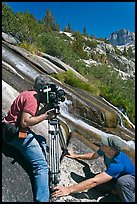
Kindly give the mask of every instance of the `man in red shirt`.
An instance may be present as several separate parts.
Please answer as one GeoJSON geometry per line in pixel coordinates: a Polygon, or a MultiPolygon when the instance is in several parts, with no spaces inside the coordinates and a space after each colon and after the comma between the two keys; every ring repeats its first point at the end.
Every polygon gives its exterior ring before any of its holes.
{"type": "Polygon", "coordinates": [[[46,104],[43,96],[42,87],[47,83],[46,79],[44,75],[39,75],[41,76],[36,77],[33,90],[27,90],[22,92],[14,101],[7,115],[4,119],[4,123],[3,136],[4,141],[19,150],[29,162],[31,164],[34,177],[34,196],[35,194],[34,202],[49,202],[49,186],[48,171],[48,167],[46,159],[43,153],[41,143],[46,141],[44,137],[40,137],[31,130],[31,126],[33,126],[45,120],[50,120],[56,116],[55,110],[50,108],[50,104],[46,104]],[[40,103],[44,103],[44,107],[39,110],[40,103]],[[12,131],[16,132],[13,137],[12,131]],[[51,110],[48,112],[49,108],[51,110]]]}

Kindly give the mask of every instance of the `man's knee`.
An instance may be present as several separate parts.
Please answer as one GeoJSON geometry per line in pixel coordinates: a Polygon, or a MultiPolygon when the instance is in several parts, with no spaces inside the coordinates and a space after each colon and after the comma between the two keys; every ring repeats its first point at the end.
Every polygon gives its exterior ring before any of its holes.
{"type": "Polygon", "coordinates": [[[120,186],[123,187],[121,186],[125,187],[123,186],[128,187],[134,189],[135,185],[135,180],[133,176],[131,175],[123,175],[125,176],[121,176],[117,181],[117,184],[120,188],[120,186]]]}
{"type": "Polygon", "coordinates": [[[123,176],[121,177],[117,180],[117,184],[118,186],[122,186],[126,185],[126,181],[124,177],[126,176],[123,176]]]}
{"type": "Polygon", "coordinates": [[[125,175],[121,177],[117,180],[116,189],[118,194],[122,201],[127,202],[134,202],[135,198],[135,180],[134,176],[130,175],[125,175]]]}

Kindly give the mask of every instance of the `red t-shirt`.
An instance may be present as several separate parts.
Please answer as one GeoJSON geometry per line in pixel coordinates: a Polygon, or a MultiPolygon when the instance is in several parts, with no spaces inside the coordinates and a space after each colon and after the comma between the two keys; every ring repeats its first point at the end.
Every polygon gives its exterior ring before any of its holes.
{"type": "Polygon", "coordinates": [[[26,90],[28,91],[24,91],[16,98],[11,106],[10,111],[9,111],[7,116],[5,118],[5,122],[12,123],[14,125],[18,125],[20,124],[21,116],[23,112],[26,112],[32,115],[33,116],[35,116],[39,108],[40,103],[38,101],[35,96],[37,93],[36,91],[32,90],[26,90]]]}

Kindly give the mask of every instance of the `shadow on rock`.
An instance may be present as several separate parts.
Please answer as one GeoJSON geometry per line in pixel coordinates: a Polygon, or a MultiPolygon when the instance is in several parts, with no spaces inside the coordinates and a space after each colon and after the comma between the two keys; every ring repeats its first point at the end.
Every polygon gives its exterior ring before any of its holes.
{"type": "MultiPolygon", "coordinates": [[[[34,187],[33,176],[32,169],[29,163],[28,162],[20,152],[15,148],[7,144],[2,140],[2,153],[3,153],[5,157],[9,158],[13,158],[12,162],[11,160],[11,165],[13,165],[17,162],[24,170],[28,175],[29,176],[32,188],[32,192],[34,193],[34,187]]],[[[16,175],[19,176],[23,176],[21,175],[16,175]]],[[[15,180],[17,179],[15,178],[14,178],[15,180]]],[[[33,195],[34,197],[34,194],[33,195]]]]}

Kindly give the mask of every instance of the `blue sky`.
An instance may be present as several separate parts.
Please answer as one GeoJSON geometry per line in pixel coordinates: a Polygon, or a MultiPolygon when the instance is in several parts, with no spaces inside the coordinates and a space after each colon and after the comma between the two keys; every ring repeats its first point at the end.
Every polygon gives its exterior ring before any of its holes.
{"type": "Polygon", "coordinates": [[[70,23],[72,29],[76,31],[83,33],[84,26],[86,26],[86,30],[89,35],[93,35],[96,37],[109,37],[111,33],[123,28],[127,29],[131,32],[135,32],[135,2],[6,2],[16,14],[17,11],[23,12],[26,11],[33,14],[35,18],[40,20],[44,17],[46,9],[49,9],[54,16],[56,21],[60,26],[61,30],[70,23]]]}

